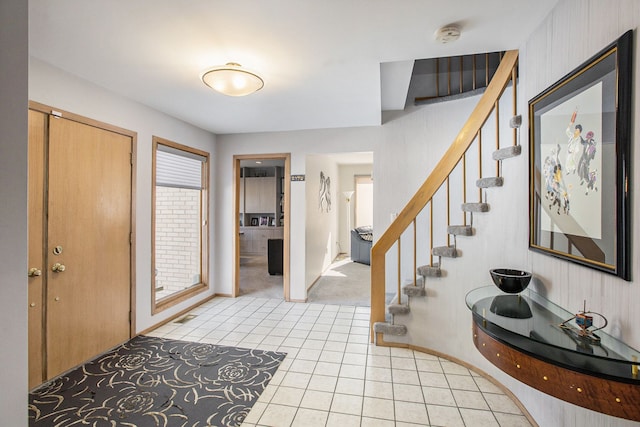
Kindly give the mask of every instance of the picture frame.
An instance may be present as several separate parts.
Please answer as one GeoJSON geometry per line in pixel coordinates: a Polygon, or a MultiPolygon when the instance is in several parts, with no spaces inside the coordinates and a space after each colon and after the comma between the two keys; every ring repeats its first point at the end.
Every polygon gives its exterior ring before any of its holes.
{"type": "Polygon", "coordinates": [[[530,157],[529,180],[529,249],[615,275],[627,281],[631,281],[630,236],[630,179],[632,47],[633,34],[630,30],[570,73],[529,101],[529,149],[530,157]]]}
{"type": "Polygon", "coordinates": [[[251,217],[251,226],[258,226],[258,219],[257,217],[253,217],[252,219],[251,217]]]}
{"type": "Polygon", "coordinates": [[[259,226],[268,226],[268,217],[266,216],[261,216],[259,219],[259,226]]]}

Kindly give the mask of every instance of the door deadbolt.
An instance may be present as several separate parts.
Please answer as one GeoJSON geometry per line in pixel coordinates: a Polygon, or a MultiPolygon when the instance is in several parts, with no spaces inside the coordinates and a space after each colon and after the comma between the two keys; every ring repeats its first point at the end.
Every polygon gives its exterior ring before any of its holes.
{"type": "Polygon", "coordinates": [[[54,255],[58,255],[62,254],[63,250],[62,246],[56,246],[55,248],[54,246],[53,253],[54,255]]]}

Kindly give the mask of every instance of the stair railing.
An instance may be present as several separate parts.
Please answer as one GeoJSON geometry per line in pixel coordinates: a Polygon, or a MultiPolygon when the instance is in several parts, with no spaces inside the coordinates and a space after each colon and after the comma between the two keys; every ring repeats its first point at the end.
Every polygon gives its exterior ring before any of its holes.
{"type": "Polygon", "coordinates": [[[477,89],[487,87],[492,76],[492,67],[496,58],[500,59],[502,53],[498,52],[468,55],[462,55],[455,57],[437,58],[433,59],[435,66],[435,95],[427,96],[415,97],[414,101],[417,105],[434,99],[463,93],[466,91],[473,91],[477,89]],[[465,72],[465,62],[471,57],[471,81],[466,83],[471,86],[465,88],[465,83],[464,76],[469,74],[465,72]],[[456,71],[459,78],[457,90],[452,76],[456,71]],[[446,79],[446,88],[441,88],[441,76],[446,79]],[[484,67],[478,67],[479,62],[476,58],[483,58],[484,62],[484,67]],[[457,71],[452,65],[457,62],[457,71]],[[480,79],[476,74],[481,73],[480,79]]]}
{"type": "MultiPolygon", "coordinates": [[[[398,291],[397,304],[402,303],[401,276],[401,235],[413,225],[413,286],[417,285],[417,231],[416,219],[426,206],[429,205],[429,222],[430,236],[429,241],[430,263],[433,267],[433,225],[434,195],[446,184],[446,221],[448,227],[450,222],[449,205],[450,201],[449,188],[449,177],[462,161],[463,189],[463,203],[466,203],[466,154],[474,142],[478,141],[478,175],[482,179],[482,129],[491,115],[495,111],[496,123],[496,149],[500,149],[498,109],[499,102],[508,84],[513,82],[513,110],[515,118],[517,105],[516,88],[518,50],[506,51],[499,66],[478,103],[449,148],[428,177],[387,229],[376,241],[371,250],[371,342],[380,342],[381,337],[374,337],[373,324],[377,322],[383,322],[385,318],[386,255],[394,245],[397,246],[398,291]]],[[[513,128],[513,144],[517,145],[517,128],[513,128]]],[[[500,161],[496,160],[496,174],[500,176],[500,161]]],[[[479,201],[482,202],[482,189],[479,188],[479,201]]],[[[468,218],[464,213],[464,226],[468,218]]],[[[447,245],[449,245],[449,234],[447,234],[447,245]]]]}

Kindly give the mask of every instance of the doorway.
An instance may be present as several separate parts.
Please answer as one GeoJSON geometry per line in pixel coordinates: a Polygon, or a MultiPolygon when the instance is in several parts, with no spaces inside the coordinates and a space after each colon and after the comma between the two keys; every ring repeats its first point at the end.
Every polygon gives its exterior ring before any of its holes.
{"type": "Polygon", "coordinates": [[[290,154],[261,154],[257,155],[234,155],[234,250],[234,297],[249,293],[258,297],[290,299],[289,276],[290,265],[289,256],[289,208],[290,154]]]}
{"type": "Polygon", "coordinates": [[[354,175],[355,187],[354,200],[353,198],[355,209],[355,216],[354,227],[373,226],[373,180],[371,175],[354,175]]]}
{"type": "Polygon", "coordinates": [[[331,185],[334,192],[332,211],[328,214],[309,209],[305,212],[307,224],[313,224],[313,230],[307,233],[305,242],[306,248],[307,276],[315,278],[308,284],[307,297],[308,302],[331,304],[347,303],[357,305],[370,305],[370,250],[372,242],[364,238],[373,238],[371,231],[365,235],[365,230],[356,230],[360,225],[372,230],[373,194],[372,176],[373,170],[373,152],[355,152],[316,155],[309,155],[306,162],[307,184],[306,194],[307,200],[317,199],[317,181],[313,181],[320,171],[328,172],[331,177],[331,185]]]}
{"type": "Polygon", "coordinates": [[[133,167],[132,154],[135,147],[135,133],[104,124],[65,112],[60,112],[36,103],[31,103],[29,113],[29,331],[29,386],[33,387],[129,339],[134,329],[132,322],[133,279],[132,274],[133,240],[133,167]]]}

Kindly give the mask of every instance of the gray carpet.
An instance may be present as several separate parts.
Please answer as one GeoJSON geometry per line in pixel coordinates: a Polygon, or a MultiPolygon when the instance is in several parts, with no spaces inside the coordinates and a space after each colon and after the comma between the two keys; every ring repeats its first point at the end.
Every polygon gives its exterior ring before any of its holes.
{"type": "Polygon", "coordinates": [[[370,306],[370,268],[368,265],[352,262],[350,258],[343,258],[339,257],[321,276],[315,283],[308,293],[308,302],[314,303],[331,304],[337,304],[361,306],[370,306]]]}
{"type": "Polygon", "coordinates": [[[284,299],[283,280],[283,275],[268,275],[267,256],[243,256],[240,257],[240,295],[250,295],[257,298],[275,298],[284,299]]]}
{"type": "MultiPolygon", "coordinates": [[[[315,283],[308,293],[308,302],[312,303],[354,305],[359,306],[370,306],[370,266],[353,262],[343,254],[336,259],[315,283]]],[[[240,263],[240,294],[260,298],[283,298],[283,285],[282,276],[278,275],[272,276],[268,274],[267,259],[263,256],[241,256],[240,263]]]]}

